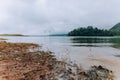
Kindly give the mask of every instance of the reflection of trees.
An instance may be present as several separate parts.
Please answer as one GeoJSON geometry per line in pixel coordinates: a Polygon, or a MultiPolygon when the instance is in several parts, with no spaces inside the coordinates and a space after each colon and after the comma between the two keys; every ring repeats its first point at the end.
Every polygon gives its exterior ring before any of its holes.
{"type": "Polygon", "coordinates": [[[73,43],[109,43],[109,39],[105,38],[107,39],[103,38],[73,38],[71,39],[73,43]]]}
{"type": "Polygon", "coordinates": [[[111,38],[113,37],[109,38],[105,38],[107,37],[103,38],[98,38],[100,37],[92,38],[88,38],[90,37],[86,38],[80,37],[81,38],[77,37],[73,37],[75,38],[71,38],[72,43],[111,43],[113,45],[107,45],[115,48],[120,48],[120,38],[111,38]]]}
{"type": "Polygon", "coordinates": [[[112,38],[111,37],[110,42],[115,43],[120,45],[120,38],[112,38]]]}
{"type": "Polygon", "coordinates": [[[120,38],[112,38],[111,41],[114,45],[111,46],[118,49],[120,49],[120,38]]]}

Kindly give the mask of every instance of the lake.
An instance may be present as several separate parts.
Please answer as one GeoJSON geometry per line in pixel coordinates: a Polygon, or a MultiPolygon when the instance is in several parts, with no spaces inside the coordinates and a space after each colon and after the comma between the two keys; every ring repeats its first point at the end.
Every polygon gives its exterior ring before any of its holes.
{"type": "Polygon", "coordinates": [[[42,49],[47,51],[49,50],[53,52],[55,52],[54,53],[58,59],[63,59],[69,62],[73,62],[81,65],[86,69],[92,65],[101,65],[106,67],[114,71],[117,77],[115,80],[120,80],[120,47],[120,38],[119,36],[113,37],[81,37],[76,37],[58,36],[25,36],[27,37],[23,36],[15,37],[16,36],[10,37],[12,36],[5,36],[7,37],[2,36],[1,38],[5,38],[8,39],[9,42],[27,42],[40,44],[42,47],[42,49]]]}

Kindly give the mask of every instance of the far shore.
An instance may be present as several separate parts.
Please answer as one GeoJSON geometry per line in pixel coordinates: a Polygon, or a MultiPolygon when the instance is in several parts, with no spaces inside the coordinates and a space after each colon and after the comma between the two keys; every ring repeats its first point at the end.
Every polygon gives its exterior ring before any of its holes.
{"type": "Polygon", "coordinates": [[[23,36],[25,35],[19,34],[0,34],[0,36],[23,36]]]}
{"type": "Polygon", "coordinates": [[[0,40],[6,40],[8,39],[2,38],[0,38],[0,40]]]}

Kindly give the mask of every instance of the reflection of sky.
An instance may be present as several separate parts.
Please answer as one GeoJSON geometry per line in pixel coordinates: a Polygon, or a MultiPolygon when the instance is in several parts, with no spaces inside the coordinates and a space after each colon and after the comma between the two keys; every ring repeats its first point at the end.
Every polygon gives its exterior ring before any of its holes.
{"type": "Polygon", "coordinates": [[[39,43],[47,45],[57,45],[66,46],[83,47],[81,46],[88,47],[109,47],[120,48],[120,38],[118,37],[119,38],[115,37],[100,37],[102,38],[98,37],[87,37],[89,38],[85,37],[67,37],[63,36],[65,37],[60,36],[62,37],[58,36],[59,37],[55,36],[51,37],[53,36],[43,36],[39,37],[41,36],[27,37],[11,37],[7,36],[9,37],[4,37],[2,38],[6,38],[10,40],[8,41],[17,42],[15,41],[20,42],[18,41],[22,42],[20,41],[24,42],[28,42],[39,43]]]}
{"type": "Polygon", "coordinates": [[[96,47],[112,47],[119,48],[120,46],[120,38],[118,37],[119,38],[115,37],[87,37],[89,38],[85,37],[67,37],[63,36],[65,37],[60,36],[62,37],[58,36],[59,37],[55,36],[51,37],[53,36],[43,36],[39,37],[41,36],[27,37],[13,37],[7,36],[9,37],[2,37],[5,38],[9,39],[9,41],[16,41],[14,42],[18,41],[22,42],[21,41],[25,42],[23,41],[27,42],[31,42],[35,43],[34,42],[36,43],[49,44],[61,45],[68,46],[68,45],[71,46],[82,46],[91,47],[89,46],[93,47],[91,46],[96,47]]]}

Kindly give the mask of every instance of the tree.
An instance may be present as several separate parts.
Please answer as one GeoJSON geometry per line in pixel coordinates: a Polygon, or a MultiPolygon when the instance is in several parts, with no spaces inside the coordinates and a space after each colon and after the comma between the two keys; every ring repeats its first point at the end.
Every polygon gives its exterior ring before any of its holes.
{"type": "Polygon", "coordinates": [[[68,36],[113,36],[114,34],[109,30],[104,29],[106,30],[103,29],[98,29],[97,27],[93,28],[93,26],[88,26],[87,28],[83,28],[83,27],[76,29],[73,30],[68,33],[68,36]]]}

